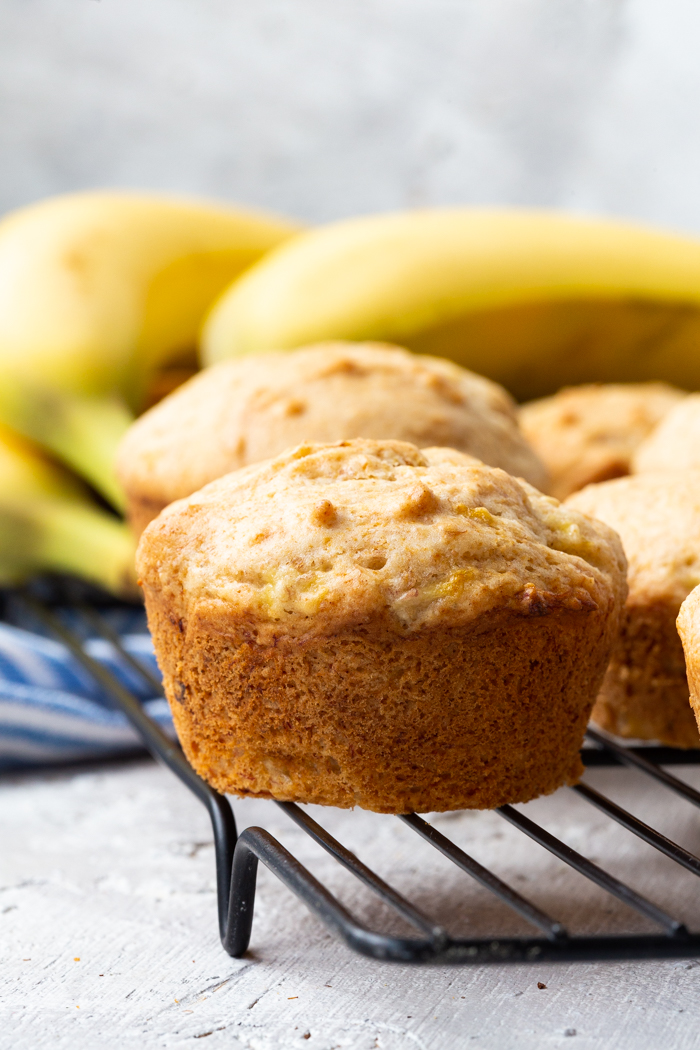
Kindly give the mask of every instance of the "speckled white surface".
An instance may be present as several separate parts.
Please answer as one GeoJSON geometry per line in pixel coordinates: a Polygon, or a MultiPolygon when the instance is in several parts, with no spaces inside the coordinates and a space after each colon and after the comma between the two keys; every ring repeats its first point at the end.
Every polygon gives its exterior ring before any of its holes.
{"type": "Polygon", "coordinates": [[[56,191],[95,185],[129,185],[201,192],[269,206],[315,221],[353,213],[429,203],[502,202],[555,205],[629,215],[700,231],[700,62],[700,7],[692,0],[378,0],[69,0],[3,0],[0,12],[0,211],[56,191]]]}
{"type": "MultiPolygon", "coordinates": [[[[213,852],[206,813],[169,772],[146,762],[108,770],[5,780],[0,789],[0,823],[4,845],[0,871],[0,1047],[15,1050],[184,1047],[207,1037],[207,1048],[266,1050],[357,1048],[444,1050],[536,1050],[556,1046],[573,1050],[695,1049],[700,998],[700,964],[691,960],[426,968],[381,964],[353,955],[339,943],[271,876],[261,872],[251,952],[240,962],[223,954],[216,931],[213,852]]],[[[525,932],[527,928],[393,818],[317,809],[315,816],[400,889],[458,933],[525,932]]],[[[524,838],[493,813],[436,816],[435,825],[545,909],[579,930],[652,928],[524,838]]],[[[698,881],[565,791],[525,807],[531,816],[669,910],[700,929],[698,881]]],[[[390,923],[384,912],[271,804],[249,801],[235,804],[240,824],[265,824],[368,923],[390,923]]],[[[589,780],[696,852],[700,849],[700,813],[624,770],[589,772],[589,780]]],[[[700,771],[685,769],[683,775],[698,785],[700,771]]]]}

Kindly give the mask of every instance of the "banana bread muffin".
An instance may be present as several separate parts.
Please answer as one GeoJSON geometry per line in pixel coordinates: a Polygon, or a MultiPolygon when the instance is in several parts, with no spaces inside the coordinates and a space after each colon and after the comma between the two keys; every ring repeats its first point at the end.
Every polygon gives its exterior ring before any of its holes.
{"type": "Polygon", "coordinates": [[[556,395],[523,405],[519,415],[521,430],[550,471],[550,492],[560,500],[588,484],[626,475],[631,472],[630,461],[636,448],[652,431],[659,422],[684,396],[682,392],[662,383],[594,384],[561,389],[556,395]]]}
{"type": "Polygon", "coordinates": [[[700,394],[691,394],[674,406],[636,451],[632,461],[632,470],[636,473],[700,470],[700,394]]]}
{"type": "Polygon", "coordinates": [[[165,506],[230,471],[270,457],[303,441],[332,441],[357,437],[401,439],[423,447],[436,445],[456,447],[543,488],[547,483],[546,471],[518,429],[514,402],[502,387],[442,359],[415,355],[401,349],[380,344],[330,343],[286,353],[270,353],[224,362],[199,374],[140,418],[125,436],[118,459],[118,472],[127,495],[130,519],[137,533],[165,506]]]}
{"type": "Polygon", "coordinates": [[[691,706],[698,726],[700,728],[700,586],[697,586],[682,603],[677,622],[677,627],[684,651],[691,706]]]}
{"type": "Polygon", "coordinates": [[[616,632],[626,590],[624,556],[617,536],[605,526],[560,505],[522,481],[453,450],[420,450],[407,442],[359,440],[323,445],[302,445],[271,460],[231,473],[163,511],[142,535],[137,559],[154,643],[180,740],[195,769],[220,791],[389,812],[482,808],[523,801],[577,780],[582,770],[578,751],[616,632]]]}
{"type": "Polygon", "coordinates": [[[641,474],[590,486],[569,498],[565,504],[605,522],[619,533],[629,564],[629,593],[620,631],[592,718],[601,727],[620,736],[653,740],[679,747],[698,747],[700,740],[690,704],[683,649],[675,626],[681,603],[700,581],[700,472],[683,475],[641,474]]]}

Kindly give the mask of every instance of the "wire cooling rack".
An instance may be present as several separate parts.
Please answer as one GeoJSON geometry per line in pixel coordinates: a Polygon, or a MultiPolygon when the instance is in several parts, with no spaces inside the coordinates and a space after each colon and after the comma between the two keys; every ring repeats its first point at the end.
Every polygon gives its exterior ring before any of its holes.
{"type": "MultiPolygon", "coordinates": [[[[238,836],[231,804],[193,771],[181,751],[146,714],[138,700],[102,665],[91,658],[82,645],[84,630],[68,628],[48,604],[26,593],[20,599],[37,619],[68,646],[80,663],[115,700],[154,757],[166,764],[206,807],[212,823],[216,861],[219,930],[224,949],[235,958],[243,955],[248,947],[252,930],[258,863],[263,863],[328,929],[354,951],[383,961],[472,963],[700,956],[700,933],[690,932],[683,923],[508,805],[495,811],[505,820],[588,879],[656,925],[661,933],[643,934],[575,936],[415,813],[396,817],[538,931],[533,937],[462,938],[452,935],[371,870],[295,803],[276,802],[288,818],[415,929],[416,937],[402,937],[379,932],[364,925],[278,841],[263,828],[249,827],[238,836]]],[[[587,766],[618,765],[634,768],[691,803],[700,806],[700,793],[662,768],[666,765],[700,763],[700,752],[660,747],[624,747],[591,729],[582,756],[587,766]]],[[[700,859],[590,787],[580,784],[570,790],[688,871],[700,876],[700,859]]],[[[71,605],[71,622],[99,635],[116,646],[124,660],[160,692],[161,685],[122,647],[119,637],[96,606],[79,601],[71,605]]]]}

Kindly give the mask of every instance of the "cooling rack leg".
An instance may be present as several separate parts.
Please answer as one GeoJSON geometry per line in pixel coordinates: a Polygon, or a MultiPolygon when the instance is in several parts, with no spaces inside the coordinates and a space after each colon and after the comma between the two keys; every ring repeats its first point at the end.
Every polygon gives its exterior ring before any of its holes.
{"type": "Polygon", "coordinates": [[[365,955],[381,959],[408,962],[419,962],[435,958],[444,947],[444,935],[438,938],[406,938],[374,933],[358,922],[336,898],[291,854],[268,832],[258,827],[248,827],[240,836],[235,848],[231,877],[227,929],[222,941],[225,951],[237,958],[245,953],[250,940],[254,905],[257,868],[259,860],[320,919],[330,931],[341,936],[346,944],[365,955]]]}
{"type": "Polygon", "coordinates": [[[243,836],[238,840],[234,853],[231,875],[227,927],[222,938],[222,944],[227,953],[236,958],[243,956],[249,945],[253,922],[258,858],[248,846],[246,840],[243,836]]]}
{"type": "Polygon", "coordinates": [[[214,838],[216,869],[218,916],[220,936],[223,944],[227,933],[230,893],[234,852],[237,840],[237,831],[234,815],[228,799],[205,785],[207,793],[204,800],[210,816],[214,838]]]}

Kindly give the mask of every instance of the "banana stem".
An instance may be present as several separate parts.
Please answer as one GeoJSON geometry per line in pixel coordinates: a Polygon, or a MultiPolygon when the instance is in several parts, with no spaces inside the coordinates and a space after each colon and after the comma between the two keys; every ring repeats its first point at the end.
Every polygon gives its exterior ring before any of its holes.
{"type": "Polygon", "coordinates": [[[0,378],[0,421],[49,450],[89,482],[115,509],[123,511],[125,504],[124,494],[116,478],[114,463],[118,442],[134,418],[127,407],[119,398],[89,396],[49,389],[15,376],[0,378]]]}
{"type": "Polygon", "coordinates": [[[116,518],[96,507],[75,501],[47,498],[14,503],[10,501],[0,501],[0,585],[15,584],[40,571],[53,571],[75,574],[121,597],[133,597],[137,591],[134,564],[134,541],[127,526],[116,518]]]}

